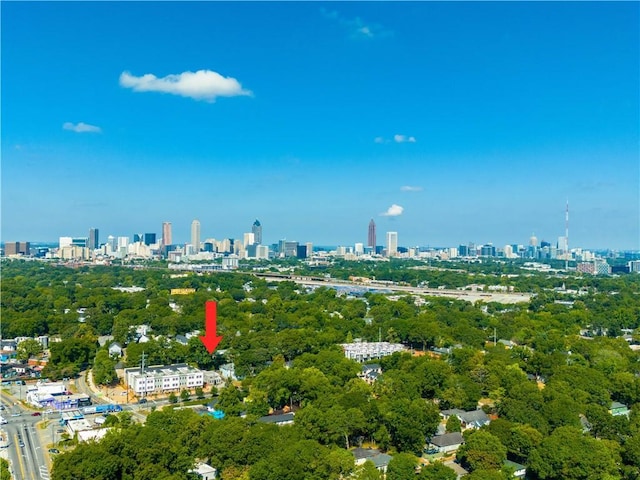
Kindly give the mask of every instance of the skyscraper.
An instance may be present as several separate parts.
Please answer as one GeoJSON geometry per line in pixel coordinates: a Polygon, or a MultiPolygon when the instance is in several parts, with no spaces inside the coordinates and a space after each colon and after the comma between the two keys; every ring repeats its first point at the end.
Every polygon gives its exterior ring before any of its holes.
{"type": "Polygon", "coordinates": [[[371,219],[371,220],[368,227],[368,237],[367,246],[373,248],[375,252],[376,242],[376,225],[373,219],[371,219]]]}
{"type": "Polygon", "coordinates": [[[258,244],[262,244],[262,227],[260,222],[256,219],[252,226],[252,232],[254,235],[254,242],[258,244]]]}
{"type": "Polygon", "coordinates": [[[387,232],[386,237],[387,235],[387,257],[392,257],[397,256],[398,250],[398,232],[387,232]]]}
{"type": "Polygon", "coordinates": [[[96,249],[99,245],[99,230],[95,228],[91,228],[89,231],[88,244],[88,248],[92,250],[96,249]]]}
{"type": "Polygon", "coordinates": [[[156,243],[156,234],[154,233],[145,233],[144,236],[144,244],[148,246],[156,243]]]}
{"type": "Polygon", "coordinates": [[[200,251],[200,223],[197,219],[193,219],[191,226],[191,244],[197,253],[200,251]]]}
{"type": "Polygon", "coordinates": [[[172,226],[171,222],[163,222],[162,227],[162,245],[164,246],[171,245],[172,243],[172,226]]]}

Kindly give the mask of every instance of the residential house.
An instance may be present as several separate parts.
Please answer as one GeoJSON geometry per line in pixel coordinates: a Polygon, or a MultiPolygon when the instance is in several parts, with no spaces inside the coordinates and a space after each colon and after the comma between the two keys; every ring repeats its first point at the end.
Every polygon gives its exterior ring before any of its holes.
{"type": "Polygon", "coordinates": [[[118,342],[114,342],[108,347],[109,356],[114,357],[121,357],[123,352],[123,348],[122,347],[118,342]]]}
{"type": "Polygon", "coordinates": [[[182,335],[176,335],[175,338],[176,342],[182,345],[186,345],[188,344],[188,340],[186,336],[182,335]]]}
{"type": "Polygon", "coordinates": [[[237,378],[235,374],[235,367],[233,363],[228,363],[220,366],[219,369],[221,377],[226,380],[226,379],[237,380],[237,378]]]}
{"type": "Polygon", "coordinates": [[[289,412],[289,413],[270,415],[265,416],[258,418],[258,422],[267,423],[275,424],[279,426],[286,425],[294,423],[294,412],[289,412]]]}
{"type": "Polygon", "coordinates": [[[217,476],[217,470],[204,462],[200,462],[196,464],[194,469],[190,470],[190,473],[195,473],[199,476],[201,480],[215,480],[217,476]]]}
{"type": "Polygon", "coordinates": [[[462,423],[463,428],[467,429],[472,428],[479,428],[486,425],[490,424],[490,418],[482,409],[478,409],[474,411],[463,412],[459,417],[462,423]]]}
{"type": "Polygon", "coordinates": [[[361,371],[358,376],[366,382],[370,384],[374,383],[379,377],[382,373],[381,365],[377,364],[366,364],[368,365],[363,365],[361,371]]]}
{"type": "Polygon", "coordinates": [[[613,416],[625,415],[628,416],[629,414],[629,410],[627,406],[619,402],[612,402],[610,406],[609,413],[613,416]]]}
{"type": "Polygon", "coordinates": [[[504,467],[507,467],[508,470],[513,471],[513,477],[517,479],[521,478],[525,478],[526,474],[526,466],[509,460],[505,460],[503,464],[504,467]]]}
{"type": "Polygon", "coordinates": [[[446,433],[442,435],[436,435],[432,437],[429,441],[429,449],[437,450],[438,453],[444,453],[455,452],[464,442],[461,432],[453,432],[451,433],[446,433]]]}
{"type": "Polygon", "coordinates": [[[355,458],[355,464],[358,466],[363,464],[367,461],[371,461],[381,473],[386,473],[387,468],[392,456],[382,453],[377,449],[355,448],[352,452],[355,458]]]}

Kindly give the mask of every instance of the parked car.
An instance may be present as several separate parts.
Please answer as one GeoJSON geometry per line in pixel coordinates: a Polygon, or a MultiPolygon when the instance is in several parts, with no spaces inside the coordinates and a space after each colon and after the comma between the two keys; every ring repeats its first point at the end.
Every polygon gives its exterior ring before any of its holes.
{"type": "Polygon", "coordinates": [[[37,412],[34,412],[30,415],[33,416],[41,416],[41,412],[35,411],[37,412]]]}
{"type": "Polygon", "coordinates": [[[55,448],[52,448],[48,450],[50,454],[59,454],[60,452],[59,450],[55,448]]]}
{"type": "Polygon", "coordinates": [[[142,399],[139,399],[137,403],[140,404],[144,404],[148,402],[149,401],[145,398],[140,398],[142,399]]]}

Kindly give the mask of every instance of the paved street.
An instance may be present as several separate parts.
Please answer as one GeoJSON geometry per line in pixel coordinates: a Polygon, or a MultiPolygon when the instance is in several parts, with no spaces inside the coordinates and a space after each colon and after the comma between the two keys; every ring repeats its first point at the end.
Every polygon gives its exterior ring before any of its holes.
{"type": "Polygon", "coordinates": [[[1,413],[7,422],[0,430],[3,438],[1,455],[10,462],[10,467],[15,479],[36,480],[49,480],[49,472],[48,454],[45,452],[47,443],[37,425],[42,420],[41,416],[32,416],[31,411],[25,408],[14,398],[2,392],[2,404],[4,408],[1,413]]]}

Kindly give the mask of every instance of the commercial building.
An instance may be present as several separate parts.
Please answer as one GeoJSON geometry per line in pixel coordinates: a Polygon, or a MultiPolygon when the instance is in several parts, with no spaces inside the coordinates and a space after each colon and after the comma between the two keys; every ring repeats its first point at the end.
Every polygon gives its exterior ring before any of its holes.
{"type": "Polygon", "coordinates": [[[368,237],[367,246],[375,250],[376,244],[376,225],[373,219],[371,219],[368,228],[368,237]]]}
{"type": "Polygon", "coordinates": [[[252,232],[254,235],[254,242],[258,244],[262,244],[262,227],[260,222],[256,219],[252,226],[252,232]]]}
{"type": "Polygon", "coordinates": [[[96,228],[91,228],[89,231],[88,244],[88,248],[92,250],[94,250],[99,247],[99,230],[96,228]]]}
{"type": "Polygon", "coordinates": [[[24,256],[30,255],[30,242],[5,242],[4,253],[5,256],[16,255],[26,255],[24,256]]]}
{"type": "Polygon", "coordinates": [[[203,372],[197,369],[184,364],[177,364],[173,365],[145,367],[142,371],[140,367],[128,368],[124,370],[124,374],[126,386],[132,390],[134,394],[140,396],[152,393],[162,393],[177,392],[183,389],[190,389],[204,386],[204,380],[203,372]]]}
{"type": "Polygon", "coordinates": [[[200,222],[196,219],[194,219],[191,224],[191,244],[195,250],[196,253],[200,251],[200,222]]]}
{"type": "Polygon", "coordinates": [[[172,226],[171,222],[163,222],[162,227],[162,244],[163,246],[167,246],[172,244],[172,226]]]}
{"type": "Polygon", "coordinates": [[[386,237],[387,241],[386,242],[386,253],[387,257],[393,257],[397,256],[398,252],[398,232],[387,232],[386,237]]]}

